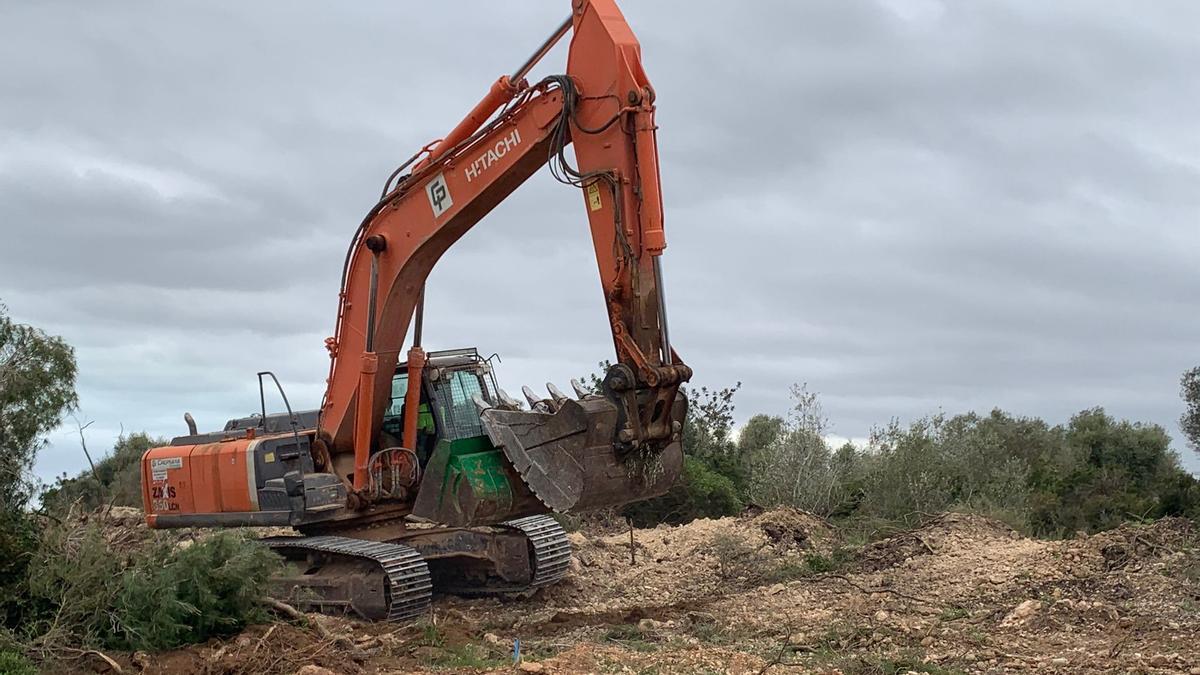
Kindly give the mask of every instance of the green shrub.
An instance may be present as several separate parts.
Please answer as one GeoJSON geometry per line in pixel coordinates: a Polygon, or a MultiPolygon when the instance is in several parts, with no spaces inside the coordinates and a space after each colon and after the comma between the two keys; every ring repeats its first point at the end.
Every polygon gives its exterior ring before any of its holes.
{"type": "Polygon", "coordinates": [[[0,511],[0,629],[16,630],[27,622],[32,614],[37,611],[37,603],[31,601],[28,586],[28,571],[38,546],[38,530],[34,518],[23,509],[0,511]]]}
{"type": "Polygon", "coordinates": [[[55,528],[46,534],[37,564],[31,568],[30,585],[33,595],[52,609],[41,620],[26,627],[26,632],[51,653],[58,644],[90,645],[128,650],[161,650],[235,633],[248,623],[264,618],[260,605],[269,575],[278,568],[279,560],[271,551],[235,532],[221,532],[181,549],[164,537],[157,537],[146,547],[128,554],[111,550],[99,526],[90,525],[83,528],[55,528]]]}
{"type": "Polygon", "coordinates": [[[0,650],[0,675],[38,675],[38,670],[29,660],[19,653],[12,651],[0,650]]]}
{"type": "Polygon", "coordinates": [[[50,527],[44,531],[35,559],[29,570],[29,591],[45,610],[27,622],[24,630],[34,642],[49,648],[57,644],[100,644],[114,629],[115,618],[110,607],[120,588],[122,573],[129,562],[126,555],[111,550],[100,526],[94,523],[79,527],[50,527]]]}
{"type": "Polygon", "coordinates": [[[1115,420],[1098,408],[1077,413],[1066,427],[1058,428],[1063,437],[1059,456],[1069,459],[1037,484],[1029,505],[1031,527],[1035,534],[1053,536],[1070,535],[1077,531],[1094,531],[1112,528],[1127,520],[1175,515],[1196,515],[1200,510],[1200,487],[1195,479],[1180,467],[1177,455],[1170,448],[1170,438],[1161,427],[1115,420]]]}
{"type": "Polygon", "coordinates": [[[235,633],[249,623],[265,618],[260,601],[265,594],[268,577],[279,567],[279,558],[266,548],[235,533],[221,532],[180,551],[161,543],[145,554],[123,575],[121,588],[113,605],[122,630],[113,640],[117,645],[132,649],[160,650],[186,644],[203,642],[211,637],[235,633]]]}

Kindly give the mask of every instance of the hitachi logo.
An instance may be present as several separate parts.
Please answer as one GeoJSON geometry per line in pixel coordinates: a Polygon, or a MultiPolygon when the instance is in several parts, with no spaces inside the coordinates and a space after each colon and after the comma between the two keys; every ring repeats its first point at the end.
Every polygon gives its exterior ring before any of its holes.
{"type": "Polygon", "coordinates": [[[514,129],[508,136],[498,140],[492,148],[488,149],[486,153],[482,155],[464,169],[466,179],[470,182],[495,163],[511,149],[520,144],[521,140],[518,129],[514,129]]]}

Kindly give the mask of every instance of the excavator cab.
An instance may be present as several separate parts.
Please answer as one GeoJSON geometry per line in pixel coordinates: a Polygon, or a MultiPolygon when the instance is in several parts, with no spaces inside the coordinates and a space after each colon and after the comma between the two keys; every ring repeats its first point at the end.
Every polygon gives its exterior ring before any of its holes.
{"type": "Polygon", "coordinates": [[[429,352],[421,376],[416,439],[411,449],[402,447],[403,431],[408,413],[406,402],[410,387],[408,363],[399,363],[393,375],[390,401],[384,416],[379,437],[379,451],[372,457],[372,486],[383,486],[380,494],[373,497],[408,499],[408,489],[416,489],[415,516],[452,525],[492,522],[543,511],[501,454],[490,442],[481,424],[479,401],[497,400],[498,390],[490,362],[480,356],[476,348],[468,348],[429,352]]]}

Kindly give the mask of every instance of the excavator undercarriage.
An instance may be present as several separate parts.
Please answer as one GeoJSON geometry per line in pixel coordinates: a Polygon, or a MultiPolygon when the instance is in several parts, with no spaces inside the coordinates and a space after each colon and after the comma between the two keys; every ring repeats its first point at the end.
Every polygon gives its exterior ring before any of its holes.
{"type": "Polygon", "coordinates": [[[453,528],[435,527],[411,530],[398,539],[381,542],[326,535],[307,537],[273,537],[263,541],[288,561],[288,573],[274,579],[275,594],[291,604],[310,611],[353,614],[368,620],[408,620],[426,612],[433,591],[471,597],[527,594],[562,579],[570,566],[571,548],[563,528],[549,515],[536,515],[481,528],[453,528]]]}

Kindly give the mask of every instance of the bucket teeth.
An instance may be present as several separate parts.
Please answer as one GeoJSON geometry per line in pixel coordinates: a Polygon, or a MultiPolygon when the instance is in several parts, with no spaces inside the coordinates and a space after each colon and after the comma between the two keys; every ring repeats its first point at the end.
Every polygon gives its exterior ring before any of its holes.
{"type": "Polygon", "coordinates": [[[552,413],[557,410],[557,406],[553,405],[551,401],[540,398],[534,393],[532,389],[527,386],[522,386],[522,392],[529,403],[531,410],[538,412],[548,413],[552,413]]]}
{"type": "Polygon", "coordinates": [[[570,383],[575,393],[577,398],[581,400],[593,393],[582,385],[582,383],[577,379],[571,378],[570,383]]]}
{"type": "Polygon", "coordinates": [[[502,405],[511,410],[521,410],[521,403],[517,400],[513,398],[504,390],[501,387],[498,391],[498,396],[502,405]]]}
{"type": "Polygon", "coordinates": [[[546,385],[548,391],[555,402],[560,404],[569,398],[551,382],[547,382],[546,385]]]}

